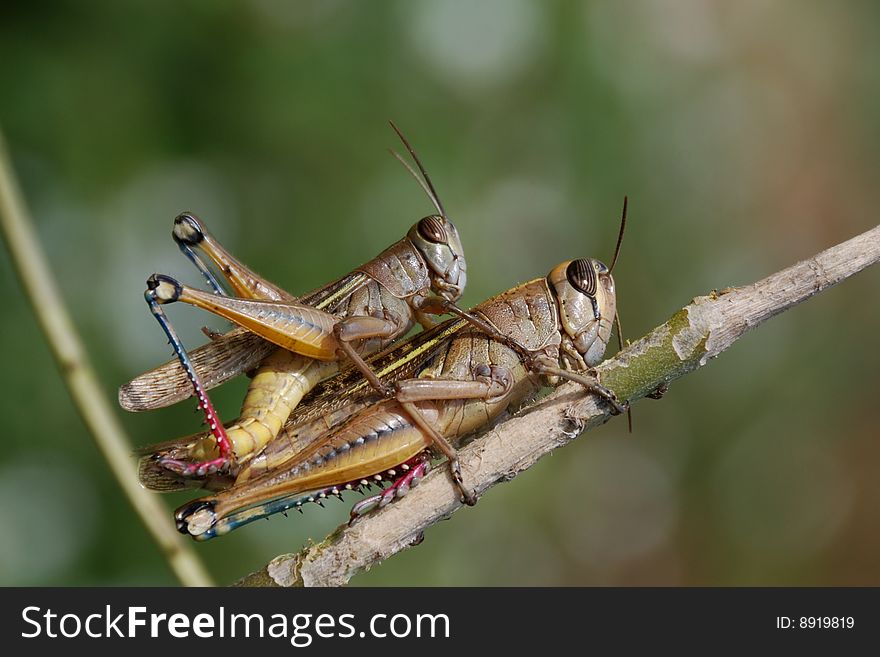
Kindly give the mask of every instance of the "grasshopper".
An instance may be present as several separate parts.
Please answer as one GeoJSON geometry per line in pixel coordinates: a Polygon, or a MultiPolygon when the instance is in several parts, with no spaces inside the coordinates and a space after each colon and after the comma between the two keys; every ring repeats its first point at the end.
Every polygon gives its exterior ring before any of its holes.
{"type": "MultiPolygon", "coordinates": [[[[618,414],[628,408],[586,371],[600,362],[610,337],[616,315],[616,295],[611,269],[595,258],[562,262],[546,276],[522,284],[473,307],[469,313],[491,327],[488,333],[465,319],[454,318],[369,359],[368,364],[385,385],[394,385],[394,398],[370,399],[368,383],[355,371],[342,372],[319,385],[297,409],[278,438],[240,470],[234,483],[181,507],[174,513],[179,531],[203,541],[263,517],[350,490],[388,479],[394,483],[379,494],[360,501],[352,510],[352,519],[407,493],[430,468],[429,448],[456,440],[492,422],[500,414],[534,396],[545,385],[557,385],[561,379],[577,381],[609,402],[618,414]]],[[[616,261],[625,222],[625,213],[612,266],[616,261]]]]}
{"type": "Polygon", "coordinates": [[[363,359],[408,332],[415,322],[432,327],[428,314],[454,313],[491,332],[481,320],[470,316],[455,305],[466,283],[466,265],[458,232],[446,215],[427,173],[410,145],[392,122],[392,126],[419,167],[423,180],[398,155],[393,153],[419,181],[439,212],[419,220],[403,239],[351,273],[298,299],[250,270],[220,246],[196,217],[186,213],[175,220],[173,235],[181,249],[198,266],[214,290],[213,294],[185,286],[168,276],[152,275],[145,296],[173,346],[181,365],[172,361],[135,379],[120,389],[120,404],[135,411],[162,406],[187,397],[192,386],[212,431],[156,446],[150,466],[140,469],[143,484],[166,491],[187,486],[186,480],[226,472],[251,457],[276,436],[290,414],[310,388],[339,369],[339,358],[348,358],[377,390],[390,394],[363,359]],[[188,355],[161,309],[161,305],[178,301],[189,303],[237,323],[241,327],[214,339],[188,355]],[[207,398],[206,388],[258,366],[237,422],[225,429],[207,398]],[[205,252],[238,296],[228,297],[195,250],[205,252]]]}

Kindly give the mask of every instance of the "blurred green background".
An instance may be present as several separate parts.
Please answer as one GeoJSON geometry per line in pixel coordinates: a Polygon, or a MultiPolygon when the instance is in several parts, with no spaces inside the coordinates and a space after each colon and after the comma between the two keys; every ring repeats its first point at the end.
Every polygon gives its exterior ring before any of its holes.
{"type": "MultiPolygon", "coordinates": [[[[385,122],[395,119],[416,146],[461,234],[470,268],[466,307],[575,256],[611,257],[623,195],[630,198],[630,229],[616,274],[625,333],[638,338],[698,293],[755,280],[874,226],[880,186],[880,4],[869,2],[529,2],[524,0],[376,2],[254,0],[240,3],[206,1],[173,3],[115,2],[4,3],[0,9],[0,121],[56,275],[110,397],[123,381],[171,356],[142,299],[145,278],[156,270],[202,284],[170,239],[171,220],[181,210],[194,210],[236,255],[292,292],[305,292],[373,257],[432,209],[412,179],[384,151],[399,144],[385,122]]],[[[429,531],[423,544],[356,578],[353,584],[562,585],[880,585],[880,453],[877,394],[880,270],[870,270],[761,327],[708,367],[673,385],[663,401],[636,404],[633,436],[619,419],[593,432],[429,531]]],[[[0,258],[3,439],[0,460],[0,583],[8,585],[173,584],[174,578],[117,488],[70,402],[4,250],[0,258]]],[[[347,517],[350,501],[286,518],[279,516],[194,547],[223,584],[326,534],[347,517]]],[[[189,402],[156,413],[120,414],[136,446],[192,432],[200,425],[189,402]]],[[[188,307],[168,310],[190,346],[204,341],[198,327],[224,324],[188,307]]],[[[246,382],[240,379],[214,393],[222,415],[235,417],[246,382]]],[[[169,511],[191,496],[166,497],[169,511]]]]}

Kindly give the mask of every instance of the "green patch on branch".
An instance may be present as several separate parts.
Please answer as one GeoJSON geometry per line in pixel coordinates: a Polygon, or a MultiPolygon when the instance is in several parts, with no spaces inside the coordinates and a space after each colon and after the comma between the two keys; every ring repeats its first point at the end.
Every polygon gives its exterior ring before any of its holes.
{"type": "Polygon", "coordinates": [[[685,330],[692,330],[688,309],[684,308],[677,312],[665,323],[640,340],[627,347],[615,360],[612,366],[606,370],[600,367],[600,376],[602,384],[614,391],[618,398],[631,401],[645,396],[663,385],[696,368],[706,352],[707,335],[702,337],[690,354],[683,358],[679,356],[673,343],[675,338],[685,330]]]}

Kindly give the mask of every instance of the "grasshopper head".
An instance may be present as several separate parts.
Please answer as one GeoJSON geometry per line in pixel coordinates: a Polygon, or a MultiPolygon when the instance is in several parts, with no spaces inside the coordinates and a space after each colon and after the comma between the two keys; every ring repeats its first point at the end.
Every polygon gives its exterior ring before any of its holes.
{"type": "Polygon", "coordinates": [[[597,259],[578,259],[560,264],[549,274],[548,279],[556,295],[563,331],[563,349],[571,356],[578,355],[587,367],[592,367],[600,362],[611,336],[616,309],[616,300],[614,280],[607,266],[597,259]]]}
{"type": "Polygon", "coordinates": [[[460,238],[454,225],[442,215],[430,215],[423,218],[410,229],[408,237],[427,264],[431,272],[431,288],[438,295],[454,303],[461,297],[466,283],[466,264],[460,238]]]}

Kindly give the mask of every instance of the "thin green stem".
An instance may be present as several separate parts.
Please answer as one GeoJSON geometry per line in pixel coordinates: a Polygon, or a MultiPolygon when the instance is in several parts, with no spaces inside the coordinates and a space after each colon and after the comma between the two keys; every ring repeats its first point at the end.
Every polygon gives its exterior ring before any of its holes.
{"type": "Polygon", "coordinates": [[[212,581],[203,564],[189,546],[185,544],[170,521],[170,515],[156,497],[142,488],[138,483],[127,436],[100,388],[92,366],[59,292],[43,250],[39,242],[9,159],[3,135],[0,129],[0,225],[14,265],[20,277],[23,287],[58,364],[62,376],[81,416],[122,489],[181,583],[188,586],[212,586],[212,581]]]}

